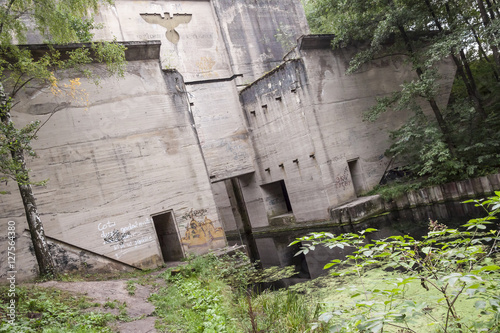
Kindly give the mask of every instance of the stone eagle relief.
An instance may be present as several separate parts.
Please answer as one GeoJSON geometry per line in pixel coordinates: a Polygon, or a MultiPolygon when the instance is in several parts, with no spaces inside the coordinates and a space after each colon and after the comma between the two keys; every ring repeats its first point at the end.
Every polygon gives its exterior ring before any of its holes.
{"type": "Polygon", "coordinates": [[[193,14],[175,14],[171,17],[169,12],[165,12],[163,17],[161,14],[155,14],[141,13],[140,16],[147,22],[151,24],[157,24],[162,26],[167,29],[166,34],[166,39],[173,43],[177,44],[180,38],[179,33],[174,29],[180,24],[186,24],[190,22],[193,14]]]}

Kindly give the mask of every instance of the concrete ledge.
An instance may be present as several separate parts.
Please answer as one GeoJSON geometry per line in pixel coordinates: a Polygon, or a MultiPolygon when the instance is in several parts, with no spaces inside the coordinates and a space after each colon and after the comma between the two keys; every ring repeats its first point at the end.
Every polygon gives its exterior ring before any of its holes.
{"type": "Polygon", "coordinates": [[[351,202],[345,204],[341,206],[329,209],[330,219],[338,223],[343,223],[356,222],[364,219],[369,216],[378,214],[386,210],[386,208],[382,199],[379,195],[372,196],[359,198],[351,202]]]}
{"type": "Polygon", "coordinates": [[[296,221],[295,216],[292,214],[284,214],[279,216],[271,217],[269,219],[269,225],[275,227],[280,226],[284,226],[294,224],[296,221]]]}
{"type": "MultiPolygon", "coordinates": [[[[300,222],[291,221],[286,218],[289,214],[273,218],[273,225],[252,229],[252,233],[256,235],[284,232],[305,229],[323,229],[330,226],[336,226],[357,223],[385,212],[400,210],[422,206],[426,206],[434,204],[483,197],[494,194],[495,190],[500,190],[500,174],[496,174],[454,183],[445,184],[440,186],[434,186],[414,191],[409,192],[399,197],[389,201],[384,200],[378,195],[361,197],[337,207],[330,207],[328,211],[330,219],[328,220],[300,222]]],[[[243,231],[234,230],[225,233],[228,238],[238,238],[243,231]]],[[[468,209],[465,205],[460,209],[468,209]]]]}
{"type": "MultiPolygon", "coordinates": [[[[161,42],[158,40],[154,40],[150,41],[137,41],[117,42],[126,47],[125,56],[126,60],[128,61],[151,60],[160,59],[160,52],[161,42]]],[[[92,43],[71,43],[69,44],[57,44],[55,45],[41,44],[19,45],[19,47],[29,49],[34,57],[36,59],[41,57],[52,49],[59,51],[61,54],[61,59],[68,59],[67,53],[79,48],[90,48],[92,43]]]]}
{"type": "Polygon", "coordinates": [[[495,190],[500,190],[500,173],[487,176],[434,186],[406,193],[401,196],[389,201],[385,201],[378,195],[358,198],[348,203],[335,207],[329,207],[329,215],[331,219],[330,223],[341,224],[357,222],[381,213],[387,211],[401,210],[411,208],[449,201],[453,201],[469,199],[493,194],[495,190]]]}

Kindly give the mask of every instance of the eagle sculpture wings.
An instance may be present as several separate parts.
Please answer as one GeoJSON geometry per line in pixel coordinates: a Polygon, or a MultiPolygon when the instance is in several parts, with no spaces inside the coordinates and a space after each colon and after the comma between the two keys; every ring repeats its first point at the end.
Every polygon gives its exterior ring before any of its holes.
{"type": "Polygon", "coordinates": [[[179,24],[186,24],[190,22],[193,14],[174,14],[171,18],[169,13],[165,12],[164,18],[161,14],[153,14],[141,13],[140,16],[147,22],[151,24],[157,24],[162,26],[167,29],[166,34],[166,39],[173,43],[177,44],[180,37],[178,33],[175,29],[179,24]]]}

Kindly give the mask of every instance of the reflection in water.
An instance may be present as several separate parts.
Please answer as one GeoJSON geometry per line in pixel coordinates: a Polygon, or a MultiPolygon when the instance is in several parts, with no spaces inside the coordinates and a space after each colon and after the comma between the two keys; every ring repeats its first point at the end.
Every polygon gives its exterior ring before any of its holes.
{"type": "Polygon", "coordinates": [[[228,239],[230,245],[243,243],[247,246],[249,254],[253,260],[259,260],[263,268],[274,266],[284,267],[293,265],[298,273],[295,277],[281,281],[277,287],[282,287],[309,280],[328,273],[323,269],[324,265],[333,259],[341,259],[354,250],[348,248],[344,249],[337,248],[331,249],[319,247],[305,255],[294,256],[299,250],[300,245],[288,246],[295,239],[314,231],[326,231],[336,234],[361,231],[367,228],[377,228],[377,232],[367,234],[367,239],[374,240],[388,237],[394,235],[410,235],[415,238],[419,238],[427,234],[429,219],[435,220],[452,228],[458,227],[472,218],[481,217],[485,215],[483,208],[474,206],[474,204],[464,204],[457,202],[439,204],[407,210],[392,212],[388,214],[370,219],[358,224],[307,229],[261,235],[243,235],[238,239],[228,239]]]}

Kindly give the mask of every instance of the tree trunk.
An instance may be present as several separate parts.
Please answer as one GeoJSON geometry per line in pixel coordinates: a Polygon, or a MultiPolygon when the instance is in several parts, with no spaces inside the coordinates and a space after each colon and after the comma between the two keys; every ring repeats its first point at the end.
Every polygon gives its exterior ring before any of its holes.
{"type": "MultiPolygon", "coordinates": [[[[18,163],[19,168],[15,171],[17,175],[22,175],[18,181],[18,186],[22,199],[25,210],[26,217],[36,258],[38,263],[40,276],[45,277],[54,277],[56,273],[55,265],[47,243],[42,222],[39,216],[35,200],[29,178],[24,156],[24,152],[22,148],[11,149],[12,159],[18,163]]],[[[10,107],[2,84],[0,82],[0,111],[1,121],[8,126],[12,123],[10,115],[10,107]]]]}
{"type": "MultiPolygon", "coordinates": [[[[459,50],[460,60],[455,54],[451,48],[450,54],[457,68],[458,73],[462,79],[465,85],[469,98],[473,101],[476,112],[480,115],[481,119],[485,120],[487,116],[483,106],[482,101],[476,86],[475,80],[473,76],[469,66],[468,61],[463,50],[459,50]]],[[[444,32],[444,30],[437,18],[431,4],[429,0],[424,0],[434,20],[437,27],[440,32],[444,32]]],[[[452,26],[454,19],[448,4],[445,4],[445,8],[449,18],[450,26],[452,26]]]]}
{"type": "MultiPolygon", "coordinates": [[[[434,98],[430,98],[428,101],[434,114],[445,141],[452,157],[456,157],[454,146],[450,136],[450,132],[446,123],[442,115],[441,111],[434,98]]],[[[410,57],[414,58],[414,51],[409,38],[403,26],[399,25],[398,24],[398,28],[404,41],[406,48],[409,53],[410,57]]],[[[416,65],[415,69],[417,74],[420,79],[422,77],[423,71],[419,65],[416,65]]]]}
{"type": "Polygon", "coordinates": [[[495,18],[495,14],[493,10],[493,7],[490,1],[488,0],[486,0],[486,3],[488,7],[488,10],[492,20],[496,19],[495,18]]]}
{"type": "Polygon", "coordinates": [[[499,7],[496,1],[494,0],[492,0],[492,4],[494,4],[494,9],[493,9],[496,13],[499,17],[500,16],[500,12],[499,7]]]}
{"type": "Polygon", "coordinates": [[[475,81],[474,77],[465,54],[463,50],[460,50],[460,56],[462,60],[467,76],[469,80],[468,86],[467,88],[469,97],[471,98],[475,106],[476,111],[478,112],[483,120],[487,118],[487,115],[482,103],[475,81]]]}
{"type": "Polygon", "coordinates": [[[465,21],[468,25],[474,36],[476,43],[477,44],[479,53],[481,58],[487,62],[490,66],[492,70],[495,77],[496,81],[500,81],[498,70],[488,57],[476,32],[476,31],[473,26],[469,23],[467,19],[465,19],[465,21]]]}
{"type": "MultiPolygon", "coordinates": [[[[478,5],[482,20],[483,24],[485,28],[488,28],[491,22],[487,12],[484,5],[483,0],[475,0],[478,5]]],[[[491,44],[490,46],[493,53],[493,56],[497,67],[500,68],[500,54],[497,46],[495,43],[495,36],[493,36],[493,40],[491,40],[491,44]]]]}

